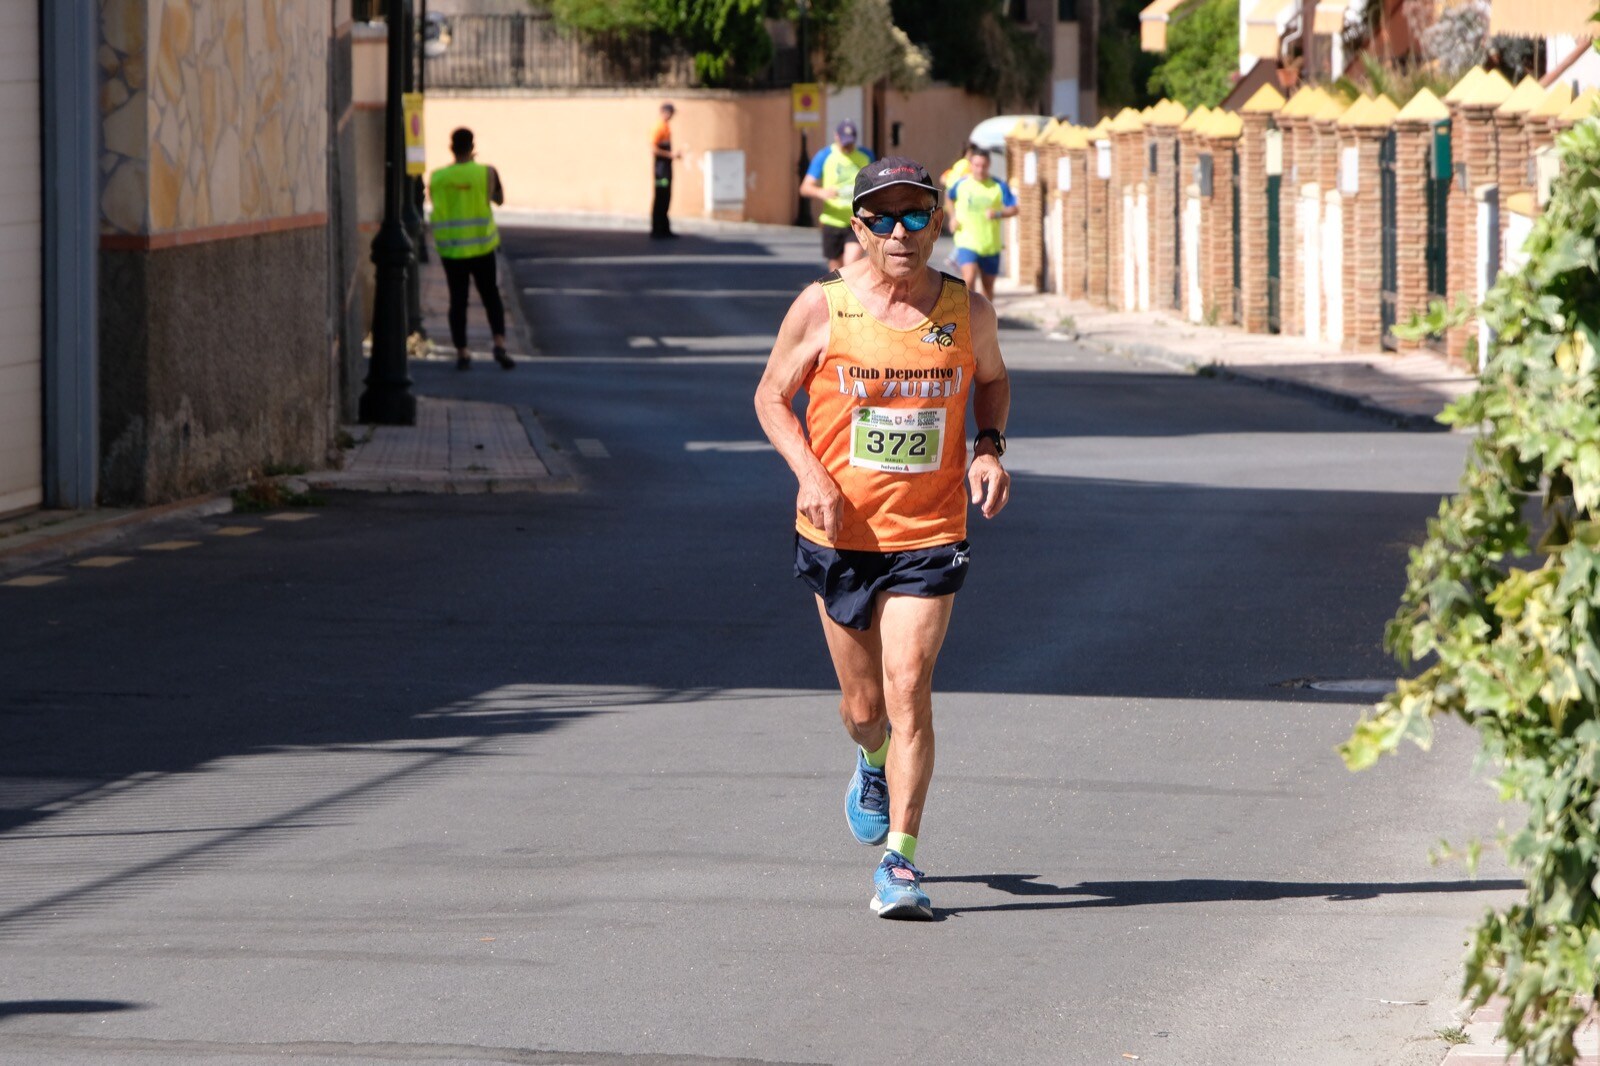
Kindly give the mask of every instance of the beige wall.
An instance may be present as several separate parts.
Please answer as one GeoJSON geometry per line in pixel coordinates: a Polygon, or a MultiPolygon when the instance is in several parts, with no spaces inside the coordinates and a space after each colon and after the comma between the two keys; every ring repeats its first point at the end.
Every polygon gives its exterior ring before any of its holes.
{"type": "Polygon", "coordinates": [[[328,0],[102,0],[103,233],[121,235],[154,235],[225,226],[244,226],[326,211],[328,0]]]}
{"type": "Polygon", "coordinates": [[[42,293],[40,282],[41,216],[39,53],[38,6],[33,3],[0,3],[0,139],[13,149],[0,158],[0,336],[5,340],[0,346],[0,515],[38,505],[41,499],[42,441],[41,407],[42,293]]]}
{"type": "MultiPolygon", "coordinates": [[[[474,129],[479,160],[497,167],[507,190],[507,207],[642,216],[650,212],[652,191],[650,140],[663,96],[598,92],[568,95],[429,95],[424,119],[429,170],[449,163],[449,133],[460,125],[474,129]]],[[[679,91],[671,96],[678,110],[672,125],[674,147],[685,152],[676,169],[671,214],[681,218],[704,217],[703,154],[714,149],[745,150],[746,198],[743,220],[773,223],[791,222],[797,206],[799,139],[792,126],[788,92],[732,93],[679,91]]]]}
{"type": "Polygon", "coordinates": [[[980,122],[999,113],[991,99],[970,94],[961,89],[947,86],[934,86],[912,94],[889,91],[885,104],[885,130],[881,142],[885,154],[897,154],[920,161],[936,176],[960,157],[972,129],[980,122]],[[891,145],[894,122],[901,123],[899,146],[891,145]]]}

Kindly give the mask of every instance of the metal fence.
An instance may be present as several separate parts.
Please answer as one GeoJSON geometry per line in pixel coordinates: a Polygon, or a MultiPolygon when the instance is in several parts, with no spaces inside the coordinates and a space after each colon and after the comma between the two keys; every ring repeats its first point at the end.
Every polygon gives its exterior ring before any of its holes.
{"type": "Polygon", "coordinates": [[[424,45],[428,89],[577,88],[636,87],[683,88],[697,86],[692,56],[676,43],[653,34],[617,34],[579,35],[557,25],[547,13],[519,15],[456,15],[440,21],[424,45]]]}

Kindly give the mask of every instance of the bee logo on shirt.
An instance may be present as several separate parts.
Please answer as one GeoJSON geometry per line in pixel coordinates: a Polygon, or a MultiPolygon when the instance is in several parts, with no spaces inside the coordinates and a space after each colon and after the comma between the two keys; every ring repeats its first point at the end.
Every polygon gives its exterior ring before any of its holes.
{"type": "Polygon", "coordinates": [[[951,347],[954,342],[954,333],[958,323],[952,322],[942,326],[938,326],[921,338],[921,343],[935,344],[941,347],[951,347]]]}

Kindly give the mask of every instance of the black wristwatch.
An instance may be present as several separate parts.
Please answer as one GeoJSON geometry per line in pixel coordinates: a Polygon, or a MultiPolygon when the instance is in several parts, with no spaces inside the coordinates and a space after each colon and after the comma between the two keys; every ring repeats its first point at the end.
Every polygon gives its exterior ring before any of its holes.
{"type": "Polygon", "coordinates": [[[985,439],[991,440],[995,447],[997,457],[1001,457],[1005,454],[1007,446],[1005,436],[998,429],[986,428],[978,431],[974,441],[975,447],[985,439]]]}

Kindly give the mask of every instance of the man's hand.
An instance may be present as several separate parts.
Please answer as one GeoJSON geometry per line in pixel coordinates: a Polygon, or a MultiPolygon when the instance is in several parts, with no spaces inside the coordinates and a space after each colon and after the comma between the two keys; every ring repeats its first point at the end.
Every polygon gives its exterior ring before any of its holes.
{"type": "Polygon", "coordinates": [[[830,542],[836,540],[839,532],[843,497],[835,482],[825,472],[802,479],[797,496],[796,509],[814,526],[823,531],[830,542]]]}
{"type": "Polygon", "coordinates": [[[1009,500],[1010,477],[993,453],[989,452],[975,457],[969,468],[968,479],[972,504],[978,506],[985,518],[994,518],[1003,508],[1009,500]]]}

